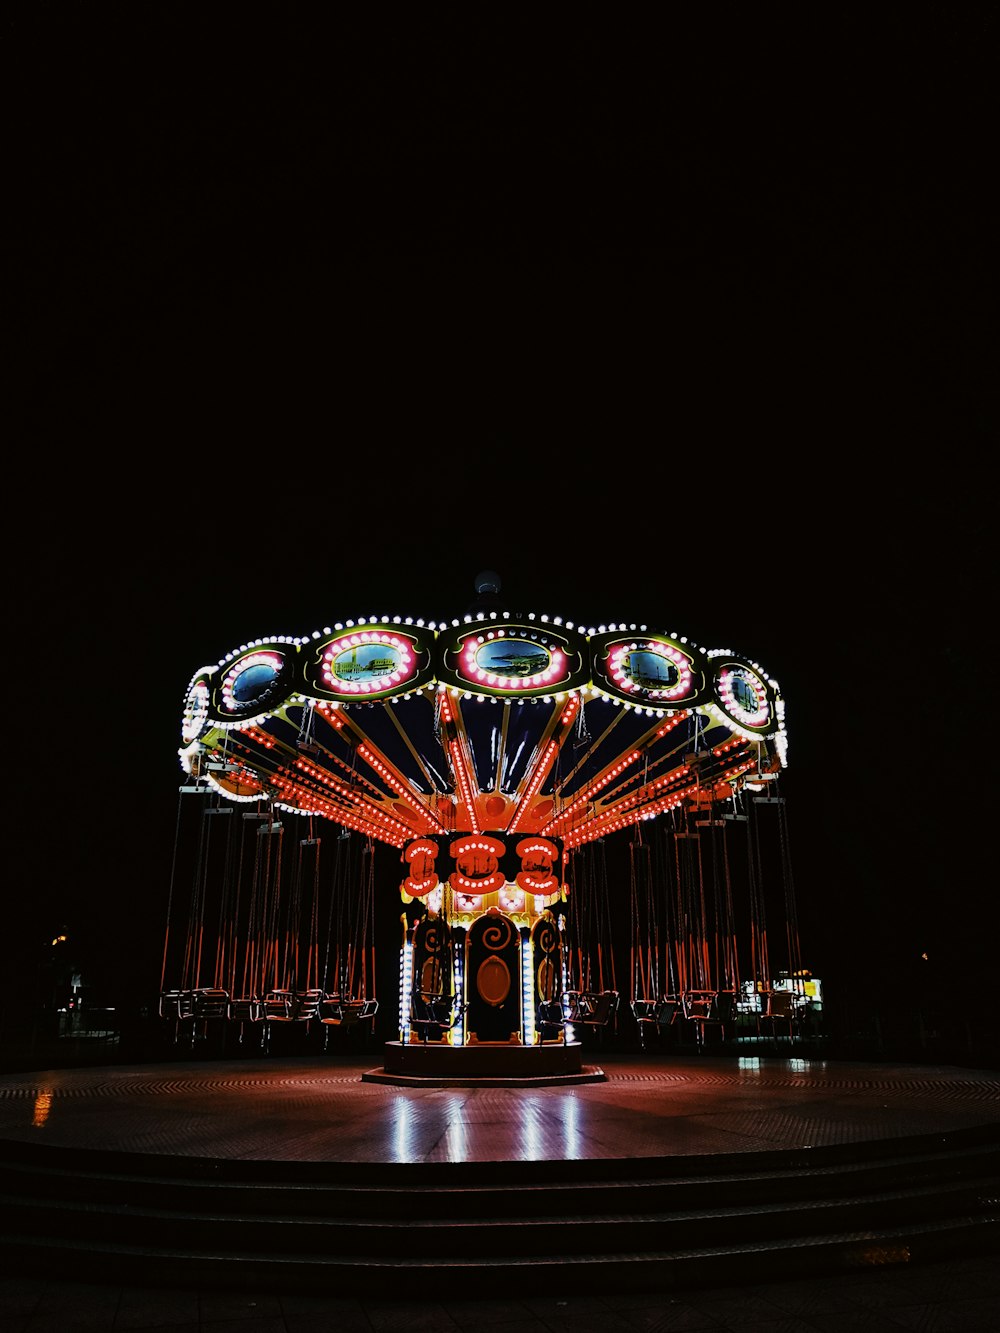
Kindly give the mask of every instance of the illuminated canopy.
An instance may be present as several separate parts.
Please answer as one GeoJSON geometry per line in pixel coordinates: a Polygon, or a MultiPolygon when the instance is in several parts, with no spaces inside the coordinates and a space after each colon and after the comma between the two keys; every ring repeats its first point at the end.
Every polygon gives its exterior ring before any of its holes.
{"type": "MultiPolygon", "coordinates": [[[[443,624],[389,615],[345,621],[301,637],[259,638],[194,673],[184,699],[180,759],[191,786],[236,801],[266,801],[275,808],[327,819],[398,849],[413,846],[412,882],[418,885],[425,854],[415,840],[495,833],[555,840],[568,850],[678,806],[708,807],[745,786],[768,782],[786,763],[784,708],[778,685],[759,664],[729,650],[700,648],[683,636],[626,623],[585,630],[557,616],[480,611],[443,624]]],[[[525,864],[545,874],[544,841],[525,864]]]]}

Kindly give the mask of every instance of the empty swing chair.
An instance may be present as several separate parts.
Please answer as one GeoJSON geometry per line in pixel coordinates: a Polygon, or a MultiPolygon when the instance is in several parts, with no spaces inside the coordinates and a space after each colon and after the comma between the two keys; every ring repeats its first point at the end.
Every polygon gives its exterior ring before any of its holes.
{"type": "Polygon", "coordinates": [[[369,840],[362,843],[346,829],[335,842],[334,875],[329,897],[323,970],[320,986],[318,1022],[323,1032],[323,1051],[329,1050],[332,1035],[343,1041],[357,1036],[364,1043],[371,1034],[378,1008],[375,990],[374,923],[374,850],[369,840]]]}
{"type": "Polygon", "coordinates": [[[751,913],[751,980],[745,988],[747,1005],[754,1028],[751,1039],[774,1050],[793,1046],[802,1034],[803,1018],[808,1011],[807,972],[803,969],[784,799],[777,795],[755,796],[750,802],[747,822],[749,878],[751,913]],[[780,923],[779,931],[769,930],[769,925],[776,920],[780,923]],[[779,952],[777,961],[773,955],[776,940],[779,952]]]}
{"type": "Polygon", "coordinates": [[[464,1038],[463,1026],[469,1005],[462,998],[456,983],[453,934],[446,917],[428,912],[415,923],[412,930],[412,983],[409,996],[408,1028],[410,1041],[417,1041],[425,1046],[429,1043],[455,1044],[464,1038]]]}
{"type": "Polygon", "coordinates": [[[319,1019],[324,992],[318,981],[319,956],[320,840],[313,836],[310,818],[306,836],[296,839],[291,889],[287,895],[282,893],[280,879],[282,846],[280,841],[275,853],[277,863],[270,913],[274,928],[269,943],[269,959],[263,974],[268,984],[263,993],[264,1052],[270,1053],[274,1042],[279,1041],[282,1053],[305,1050],[314,1023],[319,1019]]]}
{"type": "Polygon", "coordinates": [[[702,1054],[710,1043],[724,1043],[731,1032],[735,1017],[739,978],[732,891],[728,871],[724,826],[716,817],[714,806],[706,802],[706,818],[692,819],[689,811],[683,815],[671,833],[674,877],[674,908],[678,925],[677,971],[680,1000],[680,1017],[694,1036],[695,1048],[702,1054]]]}
{"type": "Polygon", "coordinates": [[[533,947],[535,1008],[534,1025],[537,1043],[560,1042],[567,1046],[569,1039],[564,1003],[567,972],[563,939],[557,918],[546,910],[532,928],[531,937],[533,947]]]}
{"type": "Polygon", "coordinates": [[[563,1018],[570,1040],[581,1038],[588,1034],[600,1045],[606,1041],[608,1029],[616,1035],[619,998],[615,975],[615,955],[605,847],[603,838],[573,850],[571,862],[575,909],[568,927],[568,983],[562,997],[563,1018]]]}
{"type": "Polygon", "coordinates": [[[198,788],[203,798],[197,809],[196,828],[185,818],[184,789],[179,807],[161,969],[159,1011],[164,1039],[173,1046],[219,1054],[223,1052],[230,994],[225,981],[226,956],[222,925],[230,910],[232,872],[231,819],[231,809],[207,799],[209,788],[198,788]],[[184,839],[195,842],[193,875],[184,918],[175,920],[174,889],[180,858],[180,848],[184,839]]]}
{"type": "Polygon", "coordinates": [[[648,1050],[654,1040],[662,1040],[673,1033],[675,1022],[681,1011],[681,1002],[678,995],[665,893],[657,894],[657,879],[653,862],[654,845],[642,838],[639,825],[635,837],[629,845],[631,945],[630,950],[630,1007],[637,1029],[641,1050],[648,1050]]]}
{"type": "Polygon", "coordinates": [[[224,926],[230,980],[229,1031],[241,1051],[265,1052],[267,1041],[264,996],[268,987],[264,970],[271,955],[268,933],[272,916],[272,904],[280,888],[280,859],[274,855],[274,838],[282,831],[267,811],[242,811],[240,848],[232,910],[224,926]]]}

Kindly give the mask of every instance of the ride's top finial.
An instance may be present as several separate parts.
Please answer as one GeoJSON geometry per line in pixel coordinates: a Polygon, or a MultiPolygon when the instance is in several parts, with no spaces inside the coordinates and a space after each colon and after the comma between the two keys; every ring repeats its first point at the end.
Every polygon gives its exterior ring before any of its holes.
{"type": "Polygon", "coordinates": [[[475,592],[480,596],[487,594],[495,594],[500,591],[501,583],[500,576],[493,570],[484,570],[477,575],[475,581],[475,592]]]}

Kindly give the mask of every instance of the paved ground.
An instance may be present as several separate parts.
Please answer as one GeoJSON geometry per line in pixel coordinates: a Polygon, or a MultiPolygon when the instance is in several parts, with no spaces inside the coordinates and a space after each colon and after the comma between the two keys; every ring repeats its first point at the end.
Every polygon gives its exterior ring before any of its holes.
{"type": "Polygon", "coordinates": [[[770,1333],[847,1333],[851,1330],[992,1333],[1000,1329],[1000,1258],[981,1257],[930,1263],[913,1270],[893,1266],[829,1278],[652,1293],[577,1296],[569,1289],[548,1296],[519,1299],[516,1292],[474,1301],[408,1301],[404,1293],[356,1299],[268,1292],[133,1288],[96,1273],[92,1284],[8,1275],[0,1279],[0,1332],[5,1333],[56,1333],[154,1330],[158,1333],[356,1333],[378,1331],[509,1330],[513,1333],[613,1333],[617,1330],[704,1330],[770,1333]]]}

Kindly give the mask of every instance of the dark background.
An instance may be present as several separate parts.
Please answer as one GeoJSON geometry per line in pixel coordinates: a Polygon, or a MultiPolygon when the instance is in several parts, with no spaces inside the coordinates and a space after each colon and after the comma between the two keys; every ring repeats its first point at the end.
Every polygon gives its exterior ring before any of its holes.
{"type": "MultiPolygon", "coordinates": [[[[789,765],[784,778],[805,961],[826,980],[831,1001],[987,1014],[993,1005],[997,933],[992,672],[996,642],[995,211],[990,148],[997,24],[987,6],[914,5],[714,17],[643,31],[640,20],[552,25],[460,15],[323,22],[301,13],[211,21],[194,9],[40,4],[13,11],[2,32],[7,94],[9,429],[7,433],[8,769],[7,955],[23,994],[49,973],[55,934],[102,1003],[130,1003],[157,990],[178,803],[180,714],[190,675],[253,636],[302,633],[359,614],[461,615],[480,569],[497,569],[512,610],[550,612],[588,624],[633,620],[750,654],[779,681],[788,707],[789,765]]],[[[381,901],[398,915],[392,865],[381,901]]]]}

